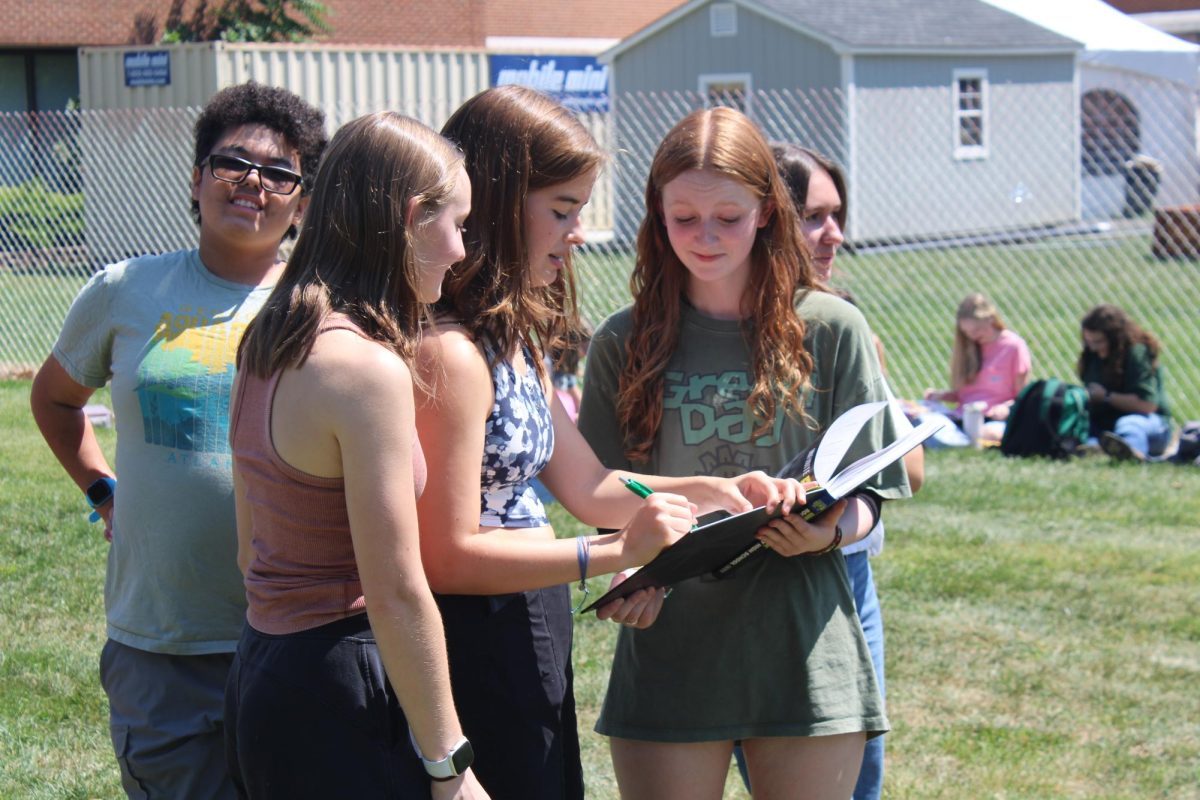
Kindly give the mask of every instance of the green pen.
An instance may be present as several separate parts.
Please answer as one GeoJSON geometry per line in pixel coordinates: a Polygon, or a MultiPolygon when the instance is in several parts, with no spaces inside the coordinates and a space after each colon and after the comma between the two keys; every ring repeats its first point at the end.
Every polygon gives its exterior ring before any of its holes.
{"type": "Polygon", "coordinates": [[[653,490],[636,480],[619,476],[619,480],[631,491],[639,497],[644,499],[654,492],[653,490]]]}
{"type": "MultiPolygon", "coordinates": [[[[653,490],[636,480],[619,476],[619,480],[628,488],[639,497],[644,499],[654,493],[653,490]]],[[[692,529],[696,529],[699,524],[693,524],[692,529]]]]}

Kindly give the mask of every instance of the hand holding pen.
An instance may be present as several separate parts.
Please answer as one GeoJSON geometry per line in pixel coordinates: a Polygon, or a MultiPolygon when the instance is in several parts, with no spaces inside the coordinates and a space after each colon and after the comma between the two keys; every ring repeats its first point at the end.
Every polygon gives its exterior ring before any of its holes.
{"type": "MultiPolygon", "coordinates": [[[[661,540],[651,558],[663,547],[675,541],[694,526],[694,506],[681,496],[668,493],[657,493],[637,480],[618,476],[621,483],[637,496],[648,501],[622,531],[623,538],[628,542],[647,538],[643,525],[648,511],[659,508],[659,504],[667,504],[651,518],[651,527],[664,522],[670,538],[661,540]],[[679,516],[679,511],[684,511],[686,518],[679,516]],[[679,522],[684,522],[686,526],[681,528],[679,522]]],[[[600,607],[596,612],[598,619],[611,621],[631,627],[642,629],[650,626],[657,619],[668,590],[661,588],[639,590],[624,598],[600,607]]],[[[636,571],[636,567],[615,574],[610,584],[610,590],[636,571]]],[[[649,558],[642,558],[637,563],[645,563],[649,558]]]]}
{"type": "Polygon", "coordinates": [[[665,547],[675,542],[694,527],[696,507],[681,495],[665,492],[656,492],[637,480],[621,476],[619,480],[632,492],[645,500],[644,504],[637,510],[622,531],[625,548],[633,557],[633,561],[639,565],[646,563],[665,547]]]}

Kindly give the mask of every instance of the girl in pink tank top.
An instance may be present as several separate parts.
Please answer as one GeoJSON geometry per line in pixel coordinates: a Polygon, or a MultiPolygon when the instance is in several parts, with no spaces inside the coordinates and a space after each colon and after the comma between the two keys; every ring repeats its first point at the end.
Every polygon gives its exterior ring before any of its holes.
{"type": "Polygon", "coordinates": [[[488,797],[471,770],[472,747],[463,734],[451,695],[442,624],[421,563],[416,501],[425,483],[425,463],[415,432],[411,361],[415,353],[424,304],[437,299],[448,266],[463,256],[461,229],[470,208],[470,185],[457,150],[428,127],[390,111],[355,119],[336,133],[321,164],[310,199],[310,216],[280,281],[241,341],[231,432],[238,517],[239,563],[245,576],[249,609],[227,690],[227,743],[233,774],[243,797],[488,797]]]}

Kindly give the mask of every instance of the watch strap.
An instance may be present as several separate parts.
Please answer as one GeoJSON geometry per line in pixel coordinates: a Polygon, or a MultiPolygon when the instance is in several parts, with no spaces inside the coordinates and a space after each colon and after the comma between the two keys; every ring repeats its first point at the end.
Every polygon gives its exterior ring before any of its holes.
{"type": "Polygon", "coordinates": [[[462,737],[451,748],[449,752],[444,758],[437,760],[430,760],[421,755],[421,759],[427,775],[434,781],[445,781],[453,779],[461,775],[470,767],[474,757],[472,746],[466,737],[462,737]]]}
{"type": "Polygon", "coordinates": [[[102,476],[87,487],[85,491],[85,498],[92,511],[89,516],[89,521],[94,523],[102,519],[98,509],[114,499],[117,483],[116,479],[109,476],[102,476]]]}

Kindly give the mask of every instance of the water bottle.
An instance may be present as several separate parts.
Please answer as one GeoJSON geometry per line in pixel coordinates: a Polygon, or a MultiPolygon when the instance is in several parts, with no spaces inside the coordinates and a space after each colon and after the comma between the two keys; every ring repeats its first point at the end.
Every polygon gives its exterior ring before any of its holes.
{"type": "Polygon", "coordinates": [[[963,429],[970,441],[971,447],[978,448],[982,446],[981,437],[984,421],[984,410],[987,404],[983,401],[974,401],[963,405],[963,429]]]}

